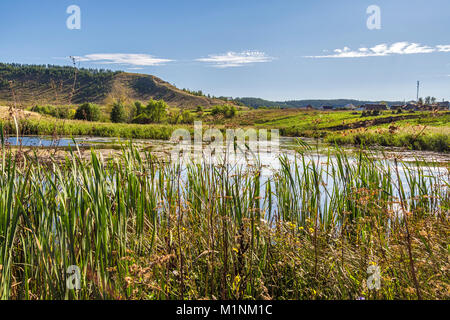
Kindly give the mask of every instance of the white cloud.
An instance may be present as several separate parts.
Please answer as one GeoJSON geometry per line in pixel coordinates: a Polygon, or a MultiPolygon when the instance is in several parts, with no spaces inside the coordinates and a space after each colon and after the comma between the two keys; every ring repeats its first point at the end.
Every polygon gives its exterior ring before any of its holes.
{"type": "Polygon", "coordinates": [[[450,52],[450,45],[439,45],[435,47],[431,47],[426,45],[422,45],[417,43],[402,42],[398,42],[390,45],[384,44],[379,44],[371,48],[362,47],[356,50],[353,50],[348,47],[344,47],[343,49],[335,49],[334,54],[317,56],[307,56],[307,58],[355,58],[374,57],[378,57],[396,55],[400,55],[421,54],[437,52],[450,52]]]}
{"type": "Polygon", "coordinates": [[[439,52],[450,52],[450,45],[438,45],[437,47],[439,52]]]}
{"type": "Polygon", "coordinates": [[[211,63],[215,67],[222,68],[235,67],[239,67],[250,64],[257,63],[269,62],[275,59],[268,56],[265,53],[257,51],[245,51],[239,53],[233,52],[229,52],[224,54],[210,55],[206,58],[195,59],[197,61],[211,63]]]}
{"type": "Polygon", "coordinates": [[[174,60],[156,58],[150,55],[146,54],[131,54],[113,53],[108,54],[90,54],[83,56],[76,57],[77,60],[83,62],[96,62],[100,64],[119,64],[137,66],[158,66],[174,60]]]}

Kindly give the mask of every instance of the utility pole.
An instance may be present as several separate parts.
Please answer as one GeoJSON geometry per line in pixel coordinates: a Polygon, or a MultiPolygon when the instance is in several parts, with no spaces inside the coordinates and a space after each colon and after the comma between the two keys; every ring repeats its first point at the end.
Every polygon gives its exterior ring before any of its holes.
{"type": "Polygon", "coordinates": [[[419,100],[419,95],[420,85],[420,81],[417,81],[417,99],[416,101],[418,104],[419,100]]]}
{"type": "Polygon", "coordinates": [[[70,92],[69,99],[69,106],[72,102],[73,95],[74,97],[76,83],[78,70],[76,66],[76,57],[70,56],[69,58],[72,60],[74,68],[74,80],[71,93],[70,92]]]}

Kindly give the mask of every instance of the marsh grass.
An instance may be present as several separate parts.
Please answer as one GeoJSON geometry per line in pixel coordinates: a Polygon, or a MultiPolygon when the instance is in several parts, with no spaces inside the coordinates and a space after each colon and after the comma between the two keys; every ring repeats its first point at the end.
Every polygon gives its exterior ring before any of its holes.
{"type": "Polygon", "coordinates": [[[423,150],[450,153],[450,131],[448,127],[435,127],[419,126],[397,127],[394,126],[390,128],[386,128],[351,130],[343,132],[329,134],[325,139],[327,143],[342,145],[362,145],[367,147],[374,145],[388,147],[398,147],[413,150],[423,150]]]}
{"type": "Polygon", "coordinates": [[[449,212],[450,204],[448,167],[437,173],[429,168],[374,160],[363,152],[353,159],[338,150],[323,163],[301,151],[294,160],[280,158],[281,169],[268,178],[262,175],[261,166],[233,167],[226,165],[182,165],[161,163],[149,153],[131,146],[124,146],[121,155],[106,162],[93,149],[89,160],[82,160],[77,149],[69,150],[64,161],[41,161],[36,157],[13,154],[2,144],[0,167],[0,295],[2,299],[355,299],[449,299],[449,212]],[[76,265],[81,269],[82,289],[77,291],[66,289],[67,267],[76,265]],[[380,266],[382,274],[381,290],[373,291],[367,289],[367,269],[372,264],[380,266]]]}

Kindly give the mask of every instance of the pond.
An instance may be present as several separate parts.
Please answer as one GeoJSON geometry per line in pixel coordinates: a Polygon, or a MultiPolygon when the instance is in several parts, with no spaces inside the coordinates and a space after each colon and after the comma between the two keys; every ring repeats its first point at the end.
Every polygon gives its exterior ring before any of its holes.
{"type": "MultiPolygon", "coordinates": [[[[358,149],[354,147],[347,147],[336,149],[325,144],[321,140],[307,139],[302,139],[309,147],[299,144],[297,139],[281,137],[275,147],[271,144],[256,143],[258,153],[251,152],[241,145],[241,152],[236,152],[235,147],[233,152],[223,153],[235,155],[232,159],[227,158],[231,176],[242,168],[252,170],[254,164],[261,164],[260,178],[261,177],[260,193],[264,196],[267,182],[272,185],[272,191],[276,187],[272,178],[280,173],[283,165],[279,158],[283,158],[285,162],[294,165],[288,169],[293,173],[297,170],[297,176],[293,175],[293,193],[301,193],[296,188],[304,182],[297,179],[316,169],[320,179],[323,183],[320,187],[320,208],[324,212],[333,194],[343,193],[345,178],[337,174],[334,170],[338,168],[338,153],[343,151],[349,157],[344,166],[353,167],[357,166],[358,160],[358,149]],[[300,164],[296,169],[294,163],[300,164]]],[[[448,185],[450,181],[448,166],[450,162],[450,154],[405,150],[397,148],[383,148],[379,147],[367,150],[369,157],[380,160],[376,170],[382,172],[391,171],[392,183],[396,185],[398,181],[395,171],[395,159],[405,164],[398,166],[398,175],[403,185],[407,186],[411,178],[417,179],[426,175],[428,180],[421,186],[432,193],[433,186],[443,183],[448,185]],[[419,174],[420,169],[423,173],[419,174]]],[[[52,137],[24,136],[18,138],[9,136],[6,140],[11,146],[37,147],[47,149],[54,147],[67,147],[76,145],[87,148],[95,147],[97,151],[109,150],[114,148],[119,149],[120,146],[130,141],[126,139],[91,137],[63,138],[53,139],[52,137]]],[[[135,145],[151,151],[152,155],[164,157],[172,157],[171,152],[178,143],[173,141],[136,139],[132,141],[135,145]]],[[[220,163],[223,158],[216,156],[222,151],[215,148],[215,153],[209,159],[206,155],[209,146],[204,144],[202,159],[208,163],[220,163]]],[[[269,196],[273,204],[277,205],[279,200],[275,194],[269,196]]],[[[413,195],[415,191],[407,189],[406,192],[408,197],[413,195]]],[[[391,195],[398,198],[398,191],[394,188],[391,195]]],[[[267,194],[261,200],[261,207],[267,199],[267,194]]],[[[183,150],[188,150],[188,146],[179,148],[183,150]]],[[[395,211],[400,211],[397,207],[395,211]]]]}
{"type": "MultiPolygon", "coordinates": [[[[89,137],[85,136],[73,138],[67,137],[54,138],[50,136],[24,136],[16,137],[10,136],[5,139],[6,143],[12,146],[35,147],[43,148],[68,147],[76,144],[80,147],[95,147],[98,149],[111,149],[116,148],[123,144],[127,144],[130,140],[126,139],[102,137],[89,137]]],[[[450,153],[443,153],[428,151],[418,151],[392,147],[370,147],[371,156],[381,159],[400,159],[404,162],[414,162],[417,160],[438,166],[446,166],[450,161],[450,153]]],[[[266,150],[267,146],[263,146],[257,143],[259,160],[265,166],[277,163],[279,155],[286,155],[291,158],[295,153],[298,147],[297,138],[283,137],[279,137],[279,148],[274,151],[266,150]]],[[[142,147],[151,148],[152,152],[159,153],[170,153],[176,143],[172,141],[143,139],[134,139],[133,143],[142,147]]],[[[330,147],[320,140],[308,138],[300,138],[312,147],[307,153],[311,155],[322,156],[326,155],[330,147]]],[[[354,153],[358,151],[358,148],[351,146],[346,146],[341,148],[349,153],[354,153]]],[[[247,154],[248,157],[243,157],[246,162],[253,154],[247,154]]]]}

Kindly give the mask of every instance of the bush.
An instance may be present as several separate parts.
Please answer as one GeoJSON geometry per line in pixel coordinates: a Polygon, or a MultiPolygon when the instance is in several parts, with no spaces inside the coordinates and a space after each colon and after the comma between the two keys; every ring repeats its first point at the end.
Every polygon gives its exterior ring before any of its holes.
{"type": "Polygon", "coordinates": [[[171,124],[179,124],[181,122],[182,118],[182,114],[179,112],[173,112],[168,115],[168,123],[171,124]]]}
{"type": "Polygon", "coordinates": [[[78,107],[76,111],[75,116],[74,118],[78,120],[97,121],[100,119],[100,109],[97,105],[89,103],[85,103],[78,107]]]}
{"type": "Polygon", "coordinates": [[[180,121],[184,124],[193,124],[194,122],[194,118],[190,112],[189,110],[184,110],[181,115],[182,120],[180,121]]]}
{"type": "Polygon", "coordinates": [[[143,111],[144,111],[145,107],[140,101],[136,101],[134,104],[136,111],[136,116],[140,115],[143,111]]]}
{"type": "Polygon", "coordinates": [[[115,123],[119,123],[126,122],[127,116],[125,108],[122,104],[121,102],[117,102],[115,103],[114,103],[110,116],[111,121],[115,123]]]}
{"type": "Polygon", "coordinates": [[[235,106],[225,105],[220,106],[220,105],[214,107],[211,112],[212,115],[218,115],[220,114],[227,118],[233,118],[236,114],[237,111],[235,106]]]}
{"type": "Polygon", "coordinates": [[[141,113],[132,120],[132,123],[139,124],[149,124],[151,123],[151,119],[150,118],[147,114],[143,113],[141,113]]]}
{"type": "Polygon", "coordinates": [[[126,117],[127,117],[126,121],[129,123],[131,123],[134,118],[138,115],[137,110],[137,106],[134,104],[130,104],[132,105],[128,105],[125,109],[126,109],[126,117]]]}
{"type": "Polygon", "coordinates": [[[63,119],[70,119],[71,114],[71,110],[69,107],[65,106],[58,107],[47,105],[49,106],[41,106],[37,105],[33,107],[32,106],[31,111],[36,112],[40,114],[48,115],[56,118],[63,119]]]}

